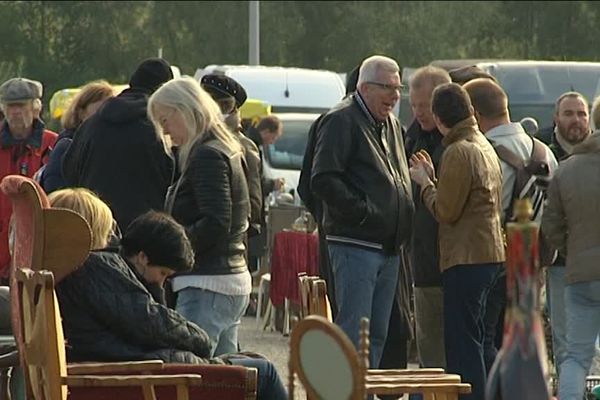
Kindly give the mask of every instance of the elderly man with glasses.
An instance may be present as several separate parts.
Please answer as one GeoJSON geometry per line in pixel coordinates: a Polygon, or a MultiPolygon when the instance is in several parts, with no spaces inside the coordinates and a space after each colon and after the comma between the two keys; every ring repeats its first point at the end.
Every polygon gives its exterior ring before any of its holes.
{"type": "Polygon", "coordinates": [[[403,245],[407,243],[412,229],[411,223],[414,210],[411,193],[411,186],[400,124],[392,111],[400,97],[401,83],[398,64],[386,56],[373,56],[365,59],[360,68],[356,93],[345,99],[324,116],[318,128],[311,178],[311,187],[315,195],[323,201],[324,207],[322,221],[326,236],[334,277],[338,314],[335,321],[357,346],[359,339],[359,322],[362,317],[370,318],[370,364],[374,369],[379,366],[385,341],[398,278],[400,261],[399,256],[403,245]]]}

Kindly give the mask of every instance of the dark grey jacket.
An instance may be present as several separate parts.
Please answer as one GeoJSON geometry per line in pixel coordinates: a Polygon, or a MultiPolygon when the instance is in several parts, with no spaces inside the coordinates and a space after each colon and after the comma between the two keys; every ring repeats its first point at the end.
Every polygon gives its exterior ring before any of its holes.
{"type": "Polygon", "coordinates": [[[136,277],[122,258],[114,251],[93,251],[83,266],[58,283],[56,290],[63,320],[63,327],[67,343],[67,356],[70,361],[123,361],[157,359],[173,363],[224,363],[219,359],[208,360],[210,352],[210,340],[206,332],[176,312],[154,301],[151,295],[136,277]]]}

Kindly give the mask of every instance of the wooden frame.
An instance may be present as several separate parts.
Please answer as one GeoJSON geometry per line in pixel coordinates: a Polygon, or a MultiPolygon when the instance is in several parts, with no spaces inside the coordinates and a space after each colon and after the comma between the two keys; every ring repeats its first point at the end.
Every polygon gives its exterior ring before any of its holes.
{"type": "MultiPolygon", "coordinates": [[[[0,190],[11,199],[13,210],[13,219],[14,231],[11,270],[11,309],[13,330],[19,351],[0,357],[3,367],[18,366],[20,357],[25,377],[25,391],[28,399],[33,398],[29,377],[29,370],[25,359],[26,349],[21,321],[21,317],[23,308],[16,278],[18,269],[26,268],[33,270],[47,269],[51,271],[56,282],[71,272],[85,261],[89,253],[91,242],[91,233],[86,221],[79,215],[71,210],[51,208],[46,195],[36,182],[23,176],[7,176],[0,182],[0,190]]],[[[159,360],[100,363],[87,362],[66,364],[66,375],[73,392],[77,392],[76,398],[87,398],[81,386],[86,387],[92,382],[96,382],[100,385],[110,382],[112,386],[119,385],[131,386],[142,375],[131,375],[129,379],[124,379],[123,374],[166,374],[156,376],[164,377],[175,374],[181,377],[185,375],[193,376],[193,383],[197,383],[198,372],[209,377],[201,387],[201,392],[211,393],[210,397],[214,397],[216,392],[230,395],[235,392],[236,399],[256,399],[257,369],[238,366],[204,365],[195,365],[188,369],[176,364],[166,364],[159,360]],[[121,375],[115,380],[92,378],[104,374],[121,375]],[[88,375],[93,379],[76,378],[72,375],[88,375]]],[[[119,393],[119,391],[109,388],[98,391],[104,393],[119,393]]],[[[64,337],[60,342],[64,351],[64,337]]],[[[160,380],[154,380],[159,386],[160,380]]]]}
{"type": "Polygon", "coordinates": [[[339,327],[330,323],[324,318],[320,316],[313,315],[307,317],[299,322],[292,332],[290,338],[290,357],[289,361],[291,370],[289,380],[289,386],[288,391],[290,400],[294,400],[294,374],[297,374],[307,393],[307,398],[316,399],[321,398],[308,380],[300,363],[300,343],[303,337],[308,331],[319,330],[323,332],[331,338],[339,345],[349,364],[353,379],[351,400],[360,400],[364,399],[366,395],[365,388],[365,377],[360,366],[360,361],[352,343],[339,327]]]}
{"type": "MultiPolygon", "coordinates": [[[[460,393],[470,393],[470,385],[461,383],[461,377],[456,374],[446,374],[444,370],[440,368],[412,369],[369,369],[369,323],[367,318],[361,319],[360,340],[358,348],[359,366],[365,382],[367,394],[388,395],[396,395],[404,393],[424,393],[424,400],[438,399],[452,399],[460,393]],[[428,397],[430,393],[433,397],[428,397]]],[[[332,324],[331,312],[327,296],[326,282],[317,276],[308,276],[304,273],[298,275],[298,279],[302,306],[303,315],[317,315],[332,324]]],[[[292,364],[290,358],[289,388],[294,387],[294,375],[297,370],[297,365],[292,364]]]]}
{"type": "Polygon", "coordinates": [[[54,289],[54,279],[51,272],[43,270],[17,269],[16,274],[18,293],[20,298],[22,329],[24,343],[23,354],[32,396],[36,400],[67,400],[67,386],[76,387],[103,387],[140,386],[145,400],[156,400],[154,385],[176,386],[177,400],[189,400],[188,386],[199,386],[202,382],[201,376],[193,374],[179,375],[68,375],[61,319],[54,289]]]}

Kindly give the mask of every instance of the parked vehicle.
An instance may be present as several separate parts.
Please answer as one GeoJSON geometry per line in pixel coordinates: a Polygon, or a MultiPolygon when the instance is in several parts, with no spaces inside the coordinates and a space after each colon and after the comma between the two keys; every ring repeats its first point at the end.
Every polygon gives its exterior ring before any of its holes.
{"type": "Polygon", "coordinates": [[[289,68],[274,66],[221,65],[209,65],[196,71],[194,77],[199,80],[206,74],[223,74],[231,77],[240,83],[245,89],[249,98],[265,101],[271,105],[273,113],[321,113],[326,111],[341,100],[345,93],[345,87],[343,81],[337,73],[331,71],[296,68],[289,68]]]}
{"type": "MultiPolygon", "coordinates": [[[[430,64],[450,70],[463,66],[476,65],[495,77],[508,95],[511,117],[512,121],[518,121],[526,117],[533,117],[538,123],[540,130],[551,127],[553,123],[554,105],[557,98],[563,93],[569,91],[576,91],[582,93],[591,104],[600,91],[600,63],[592,62],[534,61],[478,60],[437,60],[430,64]]],[[[400,116],[403,123],[406,127],[411,123],[413,118],[408,97],[408,88],[401,101],[400,116]]],[[[406,83],[414,70],[407,69],[403,79],[406,83]]]]}
{"type": "Polygon", "coordinates": [[[263,149],[264,163],[264,172],[267,177],[274,178],[281,177],[285,179],[285,192],[295,192],[298,183],[310,127],[320,114],[314,113],[282,113],[276,115],[281,119],[283,126],[283,136],[273,144],[263,149]]]}

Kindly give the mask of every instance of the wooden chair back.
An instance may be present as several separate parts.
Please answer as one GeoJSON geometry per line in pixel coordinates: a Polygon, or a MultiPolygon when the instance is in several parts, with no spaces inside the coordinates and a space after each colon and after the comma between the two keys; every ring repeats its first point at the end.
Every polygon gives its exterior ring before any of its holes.
{"type": "MultiPolygon", "coordinates": [[[[48,198],[38,183],[27,177],[16,175],[8,175],[0,183],[0,189],[11,201],[13,210],[12,215],[9,248],[11,252],[10,280],[11,314],[11,322],[22,366],[28,364],[25,358],[24,346],[21,297],[17,288],[16,271],[22,268],[26,268],[36,271],[43,268],[53,272],[55,279],[60,280],[84,262],[89,253],[91,245],[91,231],[86,221],[79,215],[69,210],[51,208],[48,198]]],[[[31,389],[28,384],[30,380],[25,369],[26,392],[31,396],[31,389]]]]}
{"type": "Polygon", "coordinates": [[[310,315],[297,323],[291,334],[290,343],[290,366],[289,393],[290,399],[294,399],[295,375],[299,378],[307,393],[307,398],[333,400],[340,399],[363,400],[366,395],[365,376],[362,372],[358,355],[352,343],[340,328],[318,315],[310,315]]]}
{"type": "MultiPolygon", "coordinates": [[[[26,374],[30,391],[28,398],[35,400],[67,400],[67,387],[113,387],[136,386],[140,388],[143,394],[144,400],[156,400],[154,386],[175,386],[177,400],[189,400],[189,386],[198,386],[202,383],[201,376],[196,374],[156,375],[127,375],[123,374],[113,375],[104,374],[98,375],[68,375],[63,332],[59,308],[54,289],[54,278],[52,273],[46,270],[34,271],[25,268],[16,270],[18,295],[20,299],[21,317],[24,344],[20,351],[24,354],[26,374]]],[[[102,365],[98,364],[93,367],[97,371],[102,371],[102,365]]],[[[109,362],[106,369],[109,371],[116,366],[109,362]]]]}
{"type": "Polygon", "coordinates": [[[22,321],[23,345],[21,349],[27,371],[27,378],[33,399],[67,399],[67,387],[62,384],[62,377],[67,376],[66,360],[63,331],[60,319],[60,313],[54,291],[54,279],[52,273],[44,270],[34,272],[29,269],[17,269],[16,274],[18,293],[20,302],[22,321]]]}
{"type": "Polygon", "coordinates": [[[298,274],[299,291],[301,302],[301,309],[300,318],[303,318],[309,315],[320,315],[332,323],[332,315],[331,306],[328,298],[327,291],[326,281],[318,276],[309,276],[304,272],[298,274]]]}

